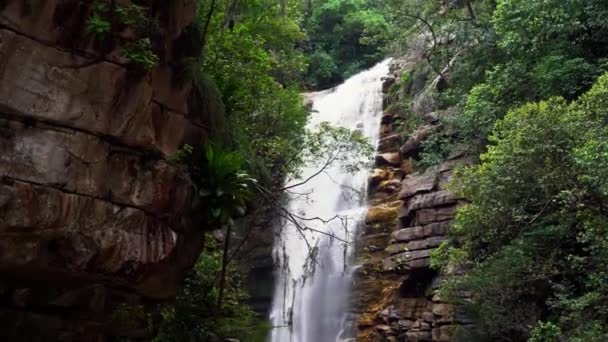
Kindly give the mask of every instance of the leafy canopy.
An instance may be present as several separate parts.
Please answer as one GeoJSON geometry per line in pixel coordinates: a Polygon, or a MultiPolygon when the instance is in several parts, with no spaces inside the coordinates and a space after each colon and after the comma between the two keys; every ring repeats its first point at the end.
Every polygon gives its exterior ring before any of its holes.
{"type": "Polygon", "coordinates": [[[433,256],[435,265],[466,267],[471,270],[465,276],[452,276],[444,289],[465,289],[472,292],[472,301],[468,306],[472,314],[479,322],[480,334],[490,340],[505,336],[538,339],[537,334],[545,336],[556,333],[574,340],[587,336],[589,329],[605,333],[605,328],[593,328],[608,319],[608,309],[605,305],[608,295],[608,233],[608,216],[604,208],[608,200],[608,125],[608,74],[602,76],[591,90],[571,104],[560,98],[525,105],[509,112],[496,126],[490,138],[490,147],[481,157],[481,164],[459,170],[451,183],[452,190],[472,202],[458,212],[451,243],[443,245],[433,256]],[[538,321],[552,322],[541,324],[531,333],[538,321]]]}

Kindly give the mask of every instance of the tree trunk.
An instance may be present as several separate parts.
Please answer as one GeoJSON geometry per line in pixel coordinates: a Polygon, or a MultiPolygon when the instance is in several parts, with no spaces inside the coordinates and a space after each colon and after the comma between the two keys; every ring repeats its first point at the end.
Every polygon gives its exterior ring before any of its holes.
{"type": "Polygon", "coordinates": [[[209,10],[206,17],[206,21],[203,29],[202,36],[202,57],[201,57],[204,61],[205,55],[205,50],[209,28],[215,8],[216,4],[216,0],[212,0],[209,10]]]}
{"type": "Polygon", "coordinates": [[[476,17],[471,1],[466,0],[466,5],[470,18],[474,21],[476,21],[476,17]]]}

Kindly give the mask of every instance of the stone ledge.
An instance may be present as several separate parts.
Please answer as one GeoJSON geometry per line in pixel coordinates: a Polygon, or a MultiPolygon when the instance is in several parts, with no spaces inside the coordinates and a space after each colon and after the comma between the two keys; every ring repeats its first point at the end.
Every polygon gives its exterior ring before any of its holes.
{"type": "Polygon", "coordinates": [[[430,224],[425,226],[420,226],[404,228],[393,232],[391,235],[391,239],[397,242],[408,242],[414,240],[421,239],[432,236],[441,236],[446,235],[448,231],[452,224],[452,221],[444,221],[430,224]]]}

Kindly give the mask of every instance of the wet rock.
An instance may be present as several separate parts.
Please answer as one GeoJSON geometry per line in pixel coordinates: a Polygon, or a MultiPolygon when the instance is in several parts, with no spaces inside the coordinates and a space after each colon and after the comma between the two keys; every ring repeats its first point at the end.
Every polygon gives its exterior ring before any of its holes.
{"type": "Polygon", "coordinates": [[[395,152],[398,151],[400,146],[402,142],[402,137],[398,134],[393,134],[385,137],[380,140],[378,146],[377,151],[383,153],[391,152],[395,152]]]}
{"type": "Polygon", "coordinates": [[[393,202],[395,203],[390,203],[371,207],[369,208],[365,219],[365,223],[368,224],[391,221],[396,219],[398,210],[397,206],[400,202],[393,202]]]}
{"type": "Polygon", "coordinates": [[[399,166],[401,162],[401,157],[400,159],[399,153],[394,152],[392,153],[385,153],[377,155],[375,159],[376,165],[376,166],[380,167],[381,166],[391,166],[395,167],[399,166]]]}
{"type": "Polygon", "coordinates": [[[396,83],[396,79],[394,76],[390,75],[383,78],[382,87],[382,92],[386,94],[387,94],[391,86],[396,83]]]}
{"type": "Polygon", "coordinates": [[[435,111],[436,112],[431,112],[424,115],[423,114],[423,119],[426,123],[431,124],[436,124],[439,120],[439,112],[435,111]]]}
{"type": "Polygon", "coordinates": [[[377,191],[380,192],[390,194],[394,194],[399,192],[401,187],[401,183],[398,179],[395,179],[387,181],[381,183],[378,187],[377,191]]]}
{"type": "Polygon", "coordinates": [[[431,329],[431,325],[428,323],[423,321],[419,321],[419,330],[422,331],[430,331],[431,329]]]}
{"type": "Polygon", "coordinates": [[[382,182],[388,180],[392,178],[392,174],[389,170],[385,169],[376,168],[371,171],[368,177],[368,187],[374,189],[382,182]]]}

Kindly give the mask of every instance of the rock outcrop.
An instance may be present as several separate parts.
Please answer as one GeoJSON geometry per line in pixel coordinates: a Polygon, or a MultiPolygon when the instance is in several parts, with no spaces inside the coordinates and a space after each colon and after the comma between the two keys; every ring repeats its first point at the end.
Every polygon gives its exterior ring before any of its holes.
{"type": "MultiPolygon", "coordinates": [[[[433,135],[438,121],[432,99],[418,97],[433,94],[431,90],[425,90],[412,97],[413,110],[409,112],[420,117],[421,126],[413,132],[397,132],[392,124],[400,113],[387,110],[382,118],[381,138],[376,159],[376,168],[371,173],[369,179],[370,206],[357,248],[361,266],[357,271],[353,297],[355,310],[359,317],[357,324],[359,341],[449,341],[455,329],[464,328],[471,323],[459,312],[458,308],[433,293],[441,281],[441,274],[430,268],[430,253],[445,240],[457,210],[463,202],[447,190],[445,186],[454,168],[468,162],[462,154],[451,156],[442,164],[423,170],[416,170],[415,163],[423,141],[433,135]]],[[[414,63],[403,60],[397,60],[393,63],[392,74],[386,78],[383,88],[385,95],[385,109],[391,105],[390,88],[403,72],[411,72],[414,63]]]]}
{"type": "Polygon", "coordinates": [[[102,341],[108,336],[142,337],[150,332],[138,325],[125,332],[113,320],[119,302],[137,308],[170,298],[175,294],[184,271],[190,267],[200,251],[202,234],[187,211],[191,202],[191,184],[178,167],[166,161],[183,143],[197,144],[204,140],[206,133],[199,112],[197,117],[187,111],[191,86],[175,81],[173,45],[194,16],[196,1],[151,2],[151,11],[158,11],[159,37],[153,44],[161,62],[150,70],[134,69],[119,52],[119,46],[101,49],[84,31],[84,22],[91,9],[85,2],[73,0],[32,1],[10,0],[0,4],[0,305],[1,335],[11,340],[102,341]]]}

